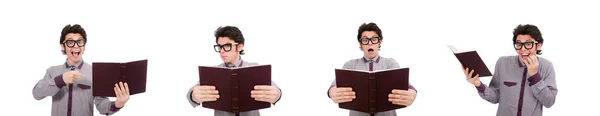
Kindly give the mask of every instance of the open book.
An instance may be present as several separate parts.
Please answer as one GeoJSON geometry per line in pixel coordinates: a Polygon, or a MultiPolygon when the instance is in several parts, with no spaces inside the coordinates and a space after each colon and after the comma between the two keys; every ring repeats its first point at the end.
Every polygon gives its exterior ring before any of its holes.
{"type": "Polygon", "coordinates": [[[474,74],[473,72],[473,77],[478,74],[479,74],[479,77],[492,76],[492,74],[487,67],[481,58],[476,51],[457,51],[453,46],[449,45],[448,46],[457,58],[464,68],[469,68],[469,70],[475,70],[474,74]]]}
{"type": "Polygon", "coordinates": [[[352,110],[374,114],[378,112],[387,111],[407,107],[405,106],[395,105],[388,101],[388,94],[390,94],[393,89],[408,90],[409,88],[409,68],[398,68],[394,69],[375,71],[363,71],[340,69],[335,69],[336,81],[336,87],[351,87],[356,94],[356,97],[353,101],[339,104],[339,107],[345,109],[352,110]]]}
{"type": "Polygon", "coordinates": [[[267,102],[257,101],[252,98],[250,93],[254,88],[255,85],[271,85],[271,65],[258,65],[256,66],[244,67],[232,68],[220,67],[202,66],[198,66],[199,74],[200,85],[208,85],[215,86],[219,93],[220,97],[215,101],[202,103],[202,107],[213,109],[229,112],[236,113],[267,108],[269,108],[271,104],[267,102]]]}
{"type": "Polygon", "coordinates": [[[146,92],[147,61],[148,60],[138,60],[140,61],[135,61],[123,63],[95,62],[92,63],[93,87],[93,95],[96,96],[116,97],[114,90],[115,84],[119,82],[123,82],[128,84],[130,95],[134,95],[140,93],[146,92]]]}

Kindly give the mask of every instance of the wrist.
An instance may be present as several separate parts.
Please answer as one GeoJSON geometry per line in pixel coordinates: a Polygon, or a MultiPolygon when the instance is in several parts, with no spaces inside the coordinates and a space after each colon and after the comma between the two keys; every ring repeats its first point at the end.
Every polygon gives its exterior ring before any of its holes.
{"type": "Polygon", "coordinates": [[[69,84],[67,80],[68,79],[64,79],[67,78],[64,74],[60,76],[60,78],[65,84],[69,84]]]}
{"type": "Polygon", "coordinates": [[[197,99],[195,99],[197,98],[192,95],[192,98],[193,102],[197,103],[198,104],[203,103],[197,99]]]}
{"type": "Polygon", "coordinates": [[[115,107],[121,109],[119,108],[125,107],[123,106],[125,105],[120,102],[116,101],[115,103],[115,107]]]}
{"type": "Polygon", "coordinates": [[[529,72],[529,75],[532,76],[536,74],[537,74],[537,70],[536,72],[529,72]]]}
{"type": "Polygon", "coordinates": [[[472,84],[477,87],[481,86],[481,82],[479,81],[476,82],[472,84]]]}

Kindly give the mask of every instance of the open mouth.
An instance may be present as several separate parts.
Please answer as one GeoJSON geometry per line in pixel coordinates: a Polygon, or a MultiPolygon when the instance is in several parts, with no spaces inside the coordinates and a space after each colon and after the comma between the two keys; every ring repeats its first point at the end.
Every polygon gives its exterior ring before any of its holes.
{"type": "Polygon", "coordinates": [[[368,52],[373,52],[375,50],[371,48],[370,49],[369,47],[368,52]]]}
{"type": "Polygon", "coordinates": [[[71,51],[71,54],[74,56],[79,56],[81,52],[77,50],[75,51],[71,51]]]}
{"type": "Polygon", "coordinates": [[[524,53],[520,54],[521,58],[528,58],[530,54],[528,53],[524,53]]]}

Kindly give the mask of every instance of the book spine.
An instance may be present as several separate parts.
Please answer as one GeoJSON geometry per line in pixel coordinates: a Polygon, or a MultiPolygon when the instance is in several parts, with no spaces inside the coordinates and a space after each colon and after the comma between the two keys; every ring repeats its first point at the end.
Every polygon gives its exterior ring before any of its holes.
{"type": "Polygon", "coordinates": [[[117,82],[117,84],[120,80],[120,82],[124,82],[125,84],[124,80],[125,81],[127,77],[126,76],[127,67],[125,63],[120,63],[120,70],[119,75],[121,76],[117,82]]]}
{"type": "Polygon", "coordinates": [[[240,85],[239,82],[238,74],[237,70],[231,70],[231,84],[232,88],[231,93],[232,112],[234,113],[238,113],[240,112],[239,95],[240,91],[239,90],[240,87],[238,86],[240,85]]]}
{"type": "Polygon", "coordinates": [[[372,74],[369,74],[368,81],[368,91],[369,97],[368,95],[369,103],[369,112],[372,116],[373,115],[377,112],[376,105],[376,91],[377,93],[376,87],[377,85],[376,80],[376,76],[372,74]]]}

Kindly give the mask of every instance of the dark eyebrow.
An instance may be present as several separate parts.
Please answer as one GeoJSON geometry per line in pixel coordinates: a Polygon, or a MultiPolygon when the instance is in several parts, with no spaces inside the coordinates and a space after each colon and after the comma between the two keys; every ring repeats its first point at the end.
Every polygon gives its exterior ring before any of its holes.
{"type": "MultiPolygon", "coordinates": [[[[378,37],[380,36],[376,35],[369,38],[376,38],[374,37],[380,38],[378,37]]],[[[363,38],[368,38],[370,37],[364,36],[360,37],[363,38]]]]}
{"type": "Polygon", "coordinates": [[[218,44],[217,42],[217,45],[224,46],[222,45],[227,45],[228,44],[233,45],[233,43],[218,44]]]}
{"type": "MultiPolygon", "coordinates": [[[[74,40],[76,39],[70,38],[66,39],[69,40],[74,40]]],[[[79,38],[76,40],[83,40],[83,38],[79,38]]]]}
{"type": "MultiPolygon", "coordinates": [[[[528,41],[524,41],[527,42],[535,42],[535,40],[526,40],[528,41]]],[[[522,42],[519,40],[515,41],[518,42],[522,42]]],[[[523,41],[522,43],[524,43],[523,41]]]]}

